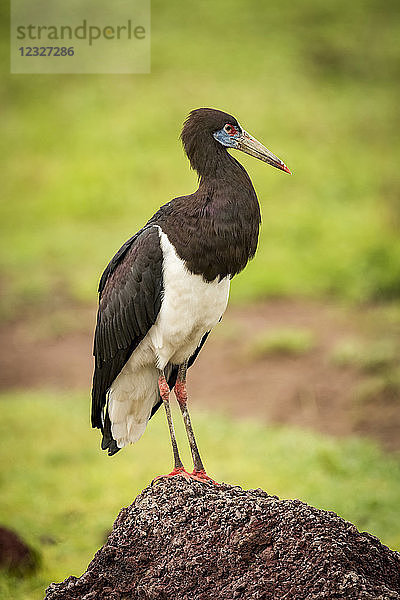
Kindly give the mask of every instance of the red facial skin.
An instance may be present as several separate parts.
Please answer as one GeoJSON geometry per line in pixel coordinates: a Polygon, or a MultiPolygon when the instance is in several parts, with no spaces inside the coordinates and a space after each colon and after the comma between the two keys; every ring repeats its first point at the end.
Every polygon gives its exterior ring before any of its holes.
{"type": "Polygon", "coordinates": [[[236,128],[233,125],[229,124],[231,128],[231,130],[226,132],[229,133],[227,134],[232,136],[238,133],[236,128]]]}

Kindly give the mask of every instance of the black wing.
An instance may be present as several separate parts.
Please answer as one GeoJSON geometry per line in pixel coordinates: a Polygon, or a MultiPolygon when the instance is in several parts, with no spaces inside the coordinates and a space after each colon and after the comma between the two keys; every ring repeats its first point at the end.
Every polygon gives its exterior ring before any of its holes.
{"type": "Polygon", "coordinates": [[[100,428],[103,432],[102,449],[108,448],[111,455],[119,450],[111,434],[111,424],[105,407],[107,398],[107,391],[128,360],[130,356],[155,322],[160,309],[163,286],[162,266],[163,258],[158,227],[150,226],[143,229],[125,243],[112,259],[102,275],[99,286],[99,304],[94,341],[95,368],[93,377],[91,418],[93,427],[100,428]]]}

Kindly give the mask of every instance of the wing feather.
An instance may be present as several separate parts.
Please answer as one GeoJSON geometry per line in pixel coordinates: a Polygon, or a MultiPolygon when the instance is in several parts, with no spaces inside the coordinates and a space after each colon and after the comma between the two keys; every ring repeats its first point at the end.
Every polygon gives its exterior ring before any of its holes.
{"type": "Polygon", "coordinates": [[[160,310],[163,285],[162,266],[163,258],[158,227],[150,226],[143,229],[125,243],[112,259],[102,275],[99,286],[99,306],[94,341],[95,367],[92,390],[92,426],[102,429],[104,434],[103,445],[111,450],[114,446],[104,409],[107,401],[107,393],[112,383],[120,372],[134,350],[145,336],[155,321],[160,310]]]}

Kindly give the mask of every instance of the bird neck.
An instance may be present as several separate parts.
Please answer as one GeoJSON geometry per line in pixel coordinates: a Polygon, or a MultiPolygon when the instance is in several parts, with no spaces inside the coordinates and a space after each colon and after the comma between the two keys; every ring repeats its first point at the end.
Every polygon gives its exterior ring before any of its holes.
{"type": "Polygon", "coordinates": [[[204,214],[213,221],[216,228],[222,223],[230,226],[232,235],[239,230],[247,223],[252,223],[258,228],[261,220],[259,204],[256,193],[249,176],[244,167],[224,149],[219,162],[219,167],[217,171],[208,172],[200,177],[199,187],[194,196],[198,198],[199,205],[204,203],[204,214]]]}
{"type": "Polygon", "coordinates": [[[257,197],[247,172],[235,159],[226,153],[228,158],[224,159],[219,171],[201,175],[198,190],[192,195],[176,198],[159,210],[150,221],[159,225],[174,246],[179,257],[183,260],[191,273],[200,274],[207,282],[218,278],[231,277],[240,272],[254,255],[257,245],[261,218],[257,197]]]}
{"type": "Polygon", "coordinates": [[[212,172],[199,176],[199,186],[196,194],[216,200],[220,197],[224,197],[227,201],[232,194],[245,201],[247,199],[256,201],[258,206],[257,196],[249,176],[247,172],[241,164],[234,158],[226,152],[227,159],[220,163],[220,167],[216,172],[212,172]]]}
{"type": "Polygon", "coordinates": [[[211,181],[216,182],[223,180],[235,179],[243,177],[243,172],[247,177],[247,181],[251,183],[249,178],[245,170],[242,166],[234,157],[230,155],[226,148],[207,134],[202,141],[196,140],[196,144],[190,145],[186,145],[185,149],[192,168],[197,172],[201,186],[211,181]]]}

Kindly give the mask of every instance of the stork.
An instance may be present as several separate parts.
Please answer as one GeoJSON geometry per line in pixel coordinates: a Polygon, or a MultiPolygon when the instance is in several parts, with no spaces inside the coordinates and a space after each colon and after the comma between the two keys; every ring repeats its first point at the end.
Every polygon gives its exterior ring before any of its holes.
{"type": "Polygon", "coordinates": [[[243,269],[256,252],[261,219],[259,203],[252,183],[245,169],[227,150],[234,149],[240,150],[290,174],[286,165],[263,145],[243,129],[233,116],[216,109],[200,108],[190,113],[183,126],[181,140],[191,166],[199,176],[199,187],[193,194],[176,198],[163,205],[137,233],[123,244],[105,269],[99,284],[99,303],[94,340],[95,367],[92,390],[92,426],[102,430],[102,446],[111,456],[125,446],[136,442],[143,434],[149,420],[163,403],[165,409],[173,452],[174,468],[168,476],[180,475],[204,481],[210,480],[204,468],[195,438],[187,405],[186,376],[213,327],[220,321],[227,305],[231,279],[243,269]],[[173,388],[180,407],[193,459],[194,470],[190,474],[185,470],[179,454],[170,407],[170,392],[173,388]]]}

